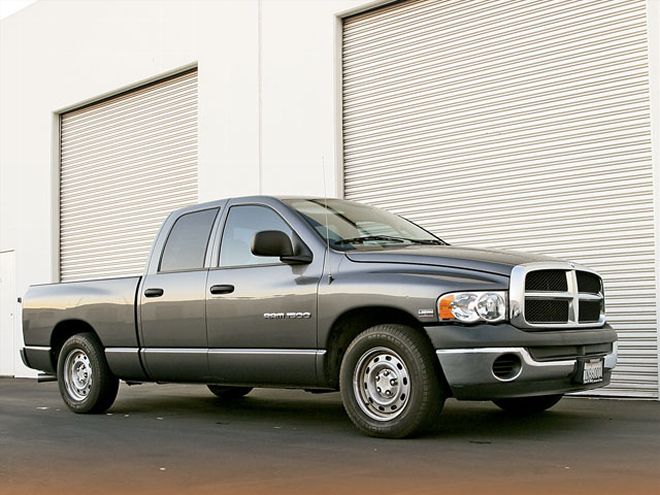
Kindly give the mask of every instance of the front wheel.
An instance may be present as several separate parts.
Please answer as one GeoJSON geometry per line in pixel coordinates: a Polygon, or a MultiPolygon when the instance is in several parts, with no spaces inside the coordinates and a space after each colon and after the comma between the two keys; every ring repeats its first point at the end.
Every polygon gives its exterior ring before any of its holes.
{"type": "Polygon", "coordinates": [[[113,404],[118,392],[119,381],[112,373],[107,364],[102,346],[94,334],[90,333],[82,333],[71,336],[64,344],[59,354],[57,371],[59,390],[66,405],[75,413],[100,413],[105,411],[113,404]]]}
{"type": "Polygon", "coordinates": [[[561,393],[557,395],[536,396],[493,400],[495,401],[492,402],[506,412],[517,415],[531,415],[540,413],[554,406],[561,400],[563,396],[561,393]]]}
{"type": "Polygon", "coordinates": [[[355,426],[368,435],[389,438],[401,438],[411,436],[424,430],[441,410],[444,402],[444,396],[441,389],[430,345],[415,329],[403,325],[386,324],[375,326],[359,334],[349,346],[342,361],[340,372],[340,389],[345,410],[355,426]]]}

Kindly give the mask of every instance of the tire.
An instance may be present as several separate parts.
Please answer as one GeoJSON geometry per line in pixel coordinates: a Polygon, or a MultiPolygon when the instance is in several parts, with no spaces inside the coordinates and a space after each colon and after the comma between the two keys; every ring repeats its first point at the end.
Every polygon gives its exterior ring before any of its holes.
{"type": "Polygon", "coordinates": [[[103,348],[94,334],[90,333],[81,333],[71,337],[65,342],[60,351],[57,366],[57,374],[60,393],[66,405],[75,413],[101,413],[107,410],[113,403],[117,396],[119,381],[111,372],[106,361],[103,348]]]}
{"type": "Polygon", "coordinates": [[[562,393],[557,395],[536,396],[493,400],[493,403],[508,413],[521,416],[528,415],[538,414],[552,407],[560,401],[563,397],[562,393]]]}
{"type": "Polygon", "coordinates": [[[252,391],[252,387],[235,387],[215,385],[207,385],[208,389],[215,395],[219,398],[223,400],[234,400],[243,397],[252,391]]]}
{"type": "Polygon", "coordinates": [[[426,339],[413,328],[396,324],[382,324],[363,331],[350,344],[343,358],[340,370],[340,390],[345,410],[356,427],[369,436],[388,438],[402,438],[412,436],[426,430],[442,409],[445,397],[441,387],[432,350],[426,339]]]}

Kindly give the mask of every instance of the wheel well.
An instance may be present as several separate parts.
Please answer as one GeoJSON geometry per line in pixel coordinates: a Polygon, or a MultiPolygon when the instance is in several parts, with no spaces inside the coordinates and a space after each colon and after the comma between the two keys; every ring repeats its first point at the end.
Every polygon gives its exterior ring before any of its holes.
{"type": "Polygon", "coordinates": [[[54,328],[51,334],[51,358],[53,366],[53,369],[57,370],[57,362],[60,351],[67,339],[74,335],[81,333],[93,333],[98,338],[92,326],[81,320],[66,320],[58,323],[54,328]]]}
{"type": "MultiPolygon", "coordinates": [[[[429,348],[432,348],[431,342],[419,321],[405,311],[389,307],[363,307],[350,310],[339,317],[332,326],[326,342],[327,353],[325,363],[325,369],[327,381],[332,388],[339,388],[339,373],[342,360],[347,348],[355,337],[364,330],[379,324],[402,324],[413,328],[421,334],[429,342],[429,348]]],[[[443,383],[445,381],[438,362],[436,369],[443,383]]]]}

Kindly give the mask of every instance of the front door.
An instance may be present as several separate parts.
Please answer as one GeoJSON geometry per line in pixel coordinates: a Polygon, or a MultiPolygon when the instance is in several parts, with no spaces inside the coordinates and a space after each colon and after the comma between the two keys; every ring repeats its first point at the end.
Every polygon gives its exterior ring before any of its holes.
{"type": "Polygon", "coordinates": [[[213,223],[217,214],[217,209],[207,209],[183,215],[174,223],[164,247],[157,272],[148,274],[142,284],[140,298],[141,336],[144,360],[151,378],[164,381],[204,381],[208,376],[208,363],[207,356],[208,344],[206,332],[205,297],[208,271],[205,267],[206,252],[213,223]]]}
{"type": "Polygon", "coordinates": [[[211,374],[220,383],[313,385],[316,381],[317,333],[317,289],[322,271],[322,260],[314,260],[311,264],[288,265],[275,258],[256,256],[251,253],[251,244],[255,233],[266,230],[280,230],[291,237],[293,233],[288,223],[273,209],[264,205],[245,204],[232,206],[228,212],[220,247],[219,267],[209,271],[207,286],[207,321],[209,344],[209,362],[211,374]]]}

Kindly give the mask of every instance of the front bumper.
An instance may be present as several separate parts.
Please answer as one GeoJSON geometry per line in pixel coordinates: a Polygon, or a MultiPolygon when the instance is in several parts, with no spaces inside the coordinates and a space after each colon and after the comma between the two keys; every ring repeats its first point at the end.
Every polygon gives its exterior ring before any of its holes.
{"type": "Polygon", "coordinates": [[[617,347],[615,342],[612,351],[604,356],[603,381],[590,384],[579,384],[573,380],[578,370],[578,358],[544,361],[536,361],[524,347],[499,347],[467,349],[436,350],[437,355],[446,378],[455,398],[469,400],[488,400],[502,398],[558,394],[595,389],[609,384],[612,370],[616,366],[617,356],[617,347]],[[510,377],[498,378],[493,371],[493,364],[500,356],[516,356],[521,364],[510,377]]]}
{"type": "Polygon", "coordinates": [[[442,325],[426,327],[426,331],[436,351],[441,366],[454,397],[471,400],[488,400],[500,398],[558,394],[599,388],[608,384],[617,358],[616,332],[607,324],[601,328],[589,329],[543,330],[527,331],[505,323],[497,325],[442,325]],[[592,384],[579,384],[574,381],[580,358],[590,358],[604,357],[603,381],[592,384]],[[504,355],[513,355],[520,361],[520,371],[504,381],[494,375],[493,364],[497,358],[504,355]]]}

